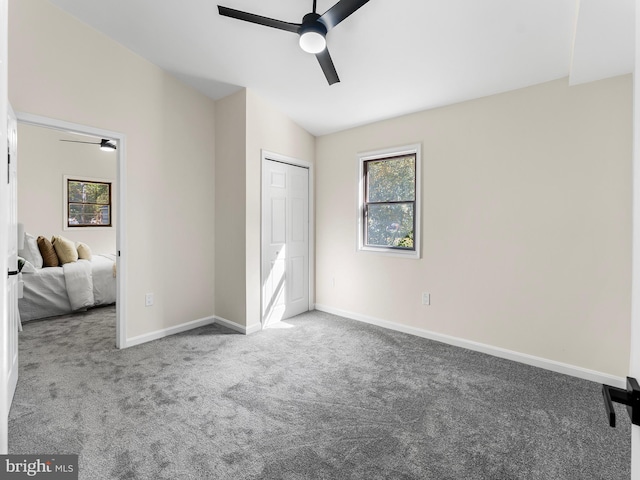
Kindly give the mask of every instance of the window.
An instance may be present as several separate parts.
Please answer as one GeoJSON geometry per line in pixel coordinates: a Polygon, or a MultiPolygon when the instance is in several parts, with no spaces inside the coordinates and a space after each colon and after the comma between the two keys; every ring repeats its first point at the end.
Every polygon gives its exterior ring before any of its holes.
{"type": "Polygon", "coordinates": [[[65,190],[66,194],[65,217],[65,228],[80,227],[112,227],[112,201],[111,182],[94,180],[82,180],[69,177],[65,177],[65,190]]]}
{"type": "Polygon", "coordinates": [[[370,251],[419,258],[420,159],[419,144],[395,149],[359,154],[361,180],[360,197],[359,250],[370,251]]]}

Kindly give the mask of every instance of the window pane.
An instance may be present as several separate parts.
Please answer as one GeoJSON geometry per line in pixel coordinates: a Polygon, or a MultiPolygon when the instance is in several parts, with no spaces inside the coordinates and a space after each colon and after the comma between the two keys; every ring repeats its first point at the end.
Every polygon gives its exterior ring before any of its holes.
{"type": "Polygon", "coordinates": [[[85,183],[86,194],[87,192],[85,203],[108,203],[108,187],[106,184],[94,183],[85,183]]]}
{"type": "Polygon", "coordinates": [[[414,203],[403,203],[401,204],[376,204],[368,206],[367,225],[367,245],[376,246],[397,247],[401,248],[414,249],[413,235],[414,215],[414,203]]]}
{"type": "Polygon", "coordinates": [[[110,208],[108,205],[88,204],[69,204],[69,216],[68,225],[109,225],[110,219],[110,208]]]}
{"type": "Polygon", "coordinates": [[[86,183],[83,185],[84,189],[84,195],[85,193],[83,200],[85,203],[96,203],[97,197],[96,191],[97,189],[97,185],[95,184],[90,183],[86,183]]]}
{"type": "Polygon", "coordinates": [[[415,201],[415,155],[403,157],[398,157],[390,159],[367,161],[368,202],[415,201]]]}
{"type": "Polygon", "coordinates": [[[106,204],[110,202],[109,193],[109,185],[105,184],[95,184],[96,186],[96,203],[105,204],[106,204]]]}
{"type": "Polygon", "coordinates": [[[102,205],[100,208],[100,223],[98,224],[106,225],[110,225],[110,207],[107,205],[102,205]]]}
{"type": "Polygon", "coordinates": [[[75,181],[68,181],[68,190],[69,202],[82,202],[82,183],[75,181]]]}

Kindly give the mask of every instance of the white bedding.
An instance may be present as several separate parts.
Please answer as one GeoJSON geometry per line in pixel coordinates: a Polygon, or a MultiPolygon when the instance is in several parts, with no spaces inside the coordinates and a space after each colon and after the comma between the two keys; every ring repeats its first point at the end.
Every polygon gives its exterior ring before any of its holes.
{"type": "Polygon", "coordinates": [[[74,311],[90,307],[94,305],[93,284],[91,266],[90,260],[79,260],[75,262],[67,263],[62,266],[65,279],[66,289],[71,307],[74,311]]]}
{"type": "Polygon", "coordinates": [[[26,321],[64,314],[94,306],[113,304],[116,300],[115,255],[93,255],[91,260],[81,260],[58,267],[47,267],[39,269],[35,269],[35,273],[23,273],[24,289],[23,298],[19,299],[19,309],[22,322],[26,321]]]}
{"type": "Polygon", "coordinates": [[[116,302],[116,254],[92,255],[93,291],[95,305],[106,305],[116,302]]]}

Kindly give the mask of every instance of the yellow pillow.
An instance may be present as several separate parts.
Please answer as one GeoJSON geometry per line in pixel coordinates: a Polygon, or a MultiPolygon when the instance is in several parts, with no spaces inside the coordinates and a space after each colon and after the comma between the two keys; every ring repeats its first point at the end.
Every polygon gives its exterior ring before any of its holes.
{"type": "Polygon", "coordinates": [[[90,247],[86,244],[81,242],[77,242],[76,244],[78,256],[78,259],[82,259],[91,260],[92,256],[90,247]]]}
{"type": "Polygon", "coordinates": [[[56,252],[50,241],[46,238],[42,236],[38,236],[37,240],[37,244],[43,259],[43,267],[56,267],[60,265],[56,252]]]}
{"type": "Polygon", "coordinates": [[[53,236],[51,242],[54,248],[61,265],[68,263],[76,262],[78,259],[78,252],[76,248],[75,243],[61,236],[53,236]]]}

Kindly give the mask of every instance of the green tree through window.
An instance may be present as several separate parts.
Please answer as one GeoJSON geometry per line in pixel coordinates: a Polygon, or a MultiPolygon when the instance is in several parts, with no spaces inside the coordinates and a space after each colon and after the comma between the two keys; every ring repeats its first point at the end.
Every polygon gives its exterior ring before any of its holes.
{"type": "Polygon", "coordinates": [[[416,154],[398,156],[365,161],[363,165],[364,185],[364,200],[363,205],[364,223],[364,246],[381,247],[410,250],[415,250],[414,243],[414,236],[416,216],[416,154]]]}
{"type": "Polygon", "coordinates": [[[68,179],[67,182],[67,227],[81,227],[85,226],[98,227],[111,227],[111,183],[68,179]]]}

